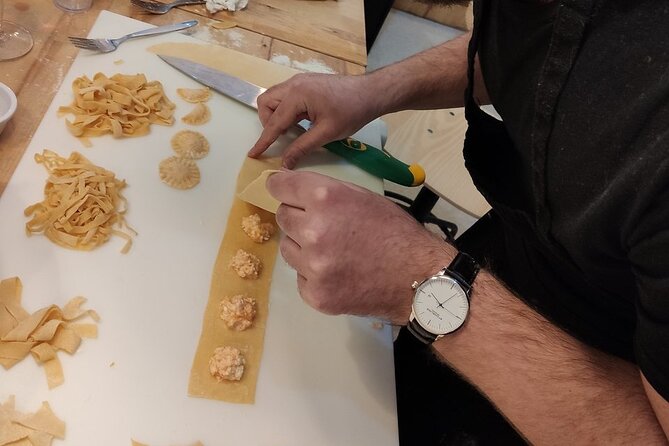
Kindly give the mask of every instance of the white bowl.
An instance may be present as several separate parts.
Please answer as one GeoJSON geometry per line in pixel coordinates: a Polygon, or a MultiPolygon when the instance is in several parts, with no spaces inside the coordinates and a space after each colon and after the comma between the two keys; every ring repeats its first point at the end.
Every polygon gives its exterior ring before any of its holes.
{"type": "Polygon", "coordinates": [[[0,83],[0,132],[1,134],[6,125],[12,117],[16,110],[17,106],[17,99],[14,93],[6,84],[0,83]]]}

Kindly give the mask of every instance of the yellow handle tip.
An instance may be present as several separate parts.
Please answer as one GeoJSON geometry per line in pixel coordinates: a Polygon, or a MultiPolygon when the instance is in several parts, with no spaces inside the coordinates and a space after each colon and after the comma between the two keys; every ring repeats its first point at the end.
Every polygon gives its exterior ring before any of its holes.
{"type": "Polygon", "coordinates": [[[409,167],[410,172],[411,172],[414,179],[412,186],[417,186],[423,184],[425,180],[426,175],[424,170],[420,165],[416,164],[411,164],[409,167]]]}

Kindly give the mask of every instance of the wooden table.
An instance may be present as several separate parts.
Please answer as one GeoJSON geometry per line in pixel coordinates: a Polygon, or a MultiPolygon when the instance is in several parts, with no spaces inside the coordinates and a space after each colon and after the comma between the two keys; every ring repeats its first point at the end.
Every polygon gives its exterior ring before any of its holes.
{"type": "Polygon", "coordinates": [[[94,0],[92,10],[77,14],[67,14],[56,8],[50,0],[5,0],[5,19],[19,23],[31,31],[35,42],[33,49],[24,57],[11,61],[0,62],[0,81],[8,85],[17,95],[19,105],[16,113],[0,137],[0,194],[2,193],[78,51],[67,40],[68,35],[86,36],[100,10],[107,10],[157,25],[176,22],[195,18],[201,22],[190,35],[207,42],[219,44],[252,55],[303,70],[348,74],[360,74],[365,72],[366,59],[363,0],[314,1],[298,0],[250,0],[248,9],[233,13],[221,12],[211,16],[203,6],[191,6],[173,10],[166,15],[148,15],[125,0],[94,0]]]}

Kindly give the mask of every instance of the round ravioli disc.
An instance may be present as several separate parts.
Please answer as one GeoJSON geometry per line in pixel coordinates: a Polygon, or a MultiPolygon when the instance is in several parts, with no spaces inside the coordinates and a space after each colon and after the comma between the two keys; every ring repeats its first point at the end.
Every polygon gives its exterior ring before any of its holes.
{"type": "Polygon", "coordinates": [[[200,159],[204,157],[208,154],[210,146],[206,138],[200,133],[189,130],[182,130],[174,135],[171,141],[171,145],[174,151],[181,157],[193,159],[200,159]]]}
{"type": "Polygon", "coordinates": [[[205,104],[201,103],[197,103],[194,109],[189,113],[181,118],[182,122],[192,125],[200,125],[205,123],[209,121],[211,115],[209,109],[205,104]]]}
{"type": "Polygon", "coordinates": [[[160,179],[166,184],[174,188],[181,189],[189,189],[197,185],[200,181],[200,172],[198,167],[195,162],[191,159],[174,156],[161,161],[159,168],[160,179]]]}

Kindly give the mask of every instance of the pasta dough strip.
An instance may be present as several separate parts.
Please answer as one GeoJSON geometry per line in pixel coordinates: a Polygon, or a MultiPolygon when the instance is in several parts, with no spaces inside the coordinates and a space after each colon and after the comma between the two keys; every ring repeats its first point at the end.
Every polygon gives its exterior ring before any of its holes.
{"type": "Polygon", "coordinates": [[[268,304],[271,278],[278,249],[278,237],[274,236],[264,244],[257,244],[244,233],[241,227],[242,218],[255,213],[259,214],[263,221],[275,222],[274,215],[241,200],[236,195],[265,170],[276,169],[280,166],[280,158],[261,160],[246,158],[238,176],[234,200],[229,215],[224,236],[219,249],[212,276],[209,299],[204,314],[202,332],[192,366],[188,393],[192,396],[225,401],[235,403],[254,404],[256,387],[262,354],[265,328],[268,315],[268,304]],[[255,297],[257,305],[257,313],[252,327],[244,331],[231,331],[219,317],[219,305],[222,298],[244,293],[255,297]],[[233,346],[243,351],[246,359],[244,375],[240,381],[229,381],[219,382],[209,373],[209,360],[216,348],[223,345],[233,346]],[[257,280],[244,280],[227,267],[230,259],[238,249],[243,249],[258,256],[263,261],[263,269],[257,280]]]}

